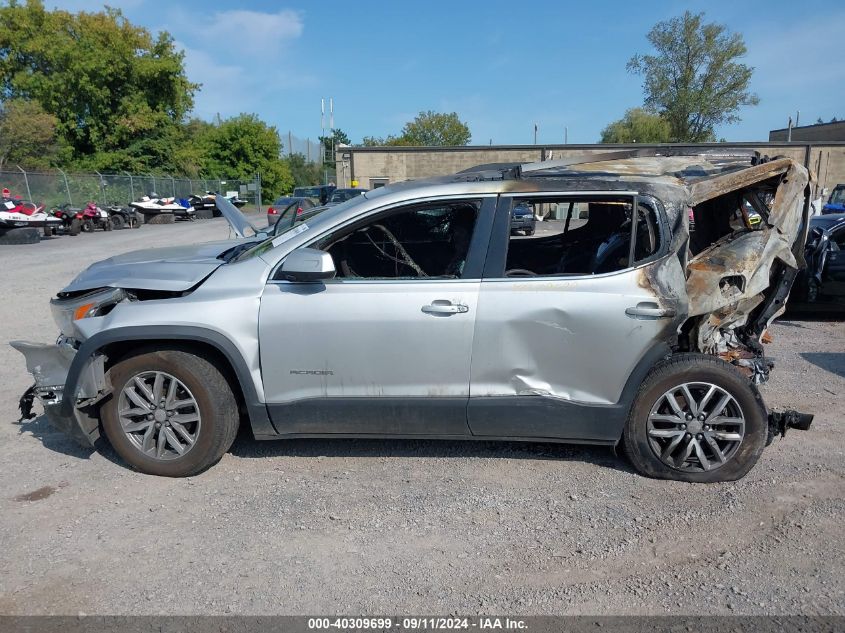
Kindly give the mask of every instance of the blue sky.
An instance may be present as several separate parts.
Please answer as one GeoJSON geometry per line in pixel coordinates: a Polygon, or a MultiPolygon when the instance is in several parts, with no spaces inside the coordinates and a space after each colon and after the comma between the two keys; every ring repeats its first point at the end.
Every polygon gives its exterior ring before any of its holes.
{"type": "MultiPolygon", "coordinates": [[[[649,50],[645,36],[653,24],[691,9],[744,35],[749,51],[745,62],[756,69],[750,88],[760,96],[760,106],[741,110],[742,122],[718,130],[719,135],[731,141],[766,140],[769,130],[786,126],[788,116],[800,110],[802,124],[845,117],[845,55],[841,46],[845,25],[845,5],[840,0],[696,2],[526,2],[504,1],[344,2],[188,0],[108,0],[108,4],[122,9],[129,19],[154,31],[167,29],[185,52],[189,78],[204,85],[196,97],[195,114],[206,119],[253,111],[282,132],[313,138],[320,134],[320,98],[334,97],[336,126],[347,132],[356,144],[366,135],[383,136],[396,132],[420,110],[456,111],[471,128],[473,144],[516,144],[533,142],[533,123],[539,124],[539,143],[562,143],[566,126],[570,143],[596,143],[603,127],[642,102],[641,78],[626,73],[625,66],[632,54],[649,50]]],[[[71,10],[98,10],[102,0],[48,1],[44,3],[71,10]]]]}

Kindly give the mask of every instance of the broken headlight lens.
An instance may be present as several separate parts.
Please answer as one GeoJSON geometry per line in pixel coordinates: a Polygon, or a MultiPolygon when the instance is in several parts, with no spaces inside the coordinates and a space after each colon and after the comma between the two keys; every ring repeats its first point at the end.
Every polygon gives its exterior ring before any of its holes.
{"type": "Polygon", "coordinates": [[[54,321],[63,335],[73,338],[75,334],[74,322],[80,319],[104,315],[115,305],[127,297],[127,293],[122,289],[109,288],[104,290],[99,290],[70,298],[55,297],[50,303],[54,321]]]}

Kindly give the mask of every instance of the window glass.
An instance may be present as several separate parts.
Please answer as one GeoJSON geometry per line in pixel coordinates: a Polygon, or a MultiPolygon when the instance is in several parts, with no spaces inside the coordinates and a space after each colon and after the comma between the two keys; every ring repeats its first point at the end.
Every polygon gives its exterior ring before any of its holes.
{"type": "MultiPolygon", "coordinates": [[[[630,266],[633,198],[582,199],[572,198],[556,200],[544,199],[514,199],[510,219],[510,234],[505,271],[505,277],[518,277],[599,274],[621,270],[630,266]]],[[[661,236],[656,211],[641,203],[637,213],[636,238],[634,254],[634,261],[645,259],[659,251],[661,236]]]]}
{"type": "Polygon", "coordinates": [[[331,253],[339,278],[356,279],[403,279],[458,278],[462,276],[480,207],[480,202],[455,202],[451,201],[396,210],[371,220],[366,223],[333,235],[318,243],[316,247],[331,253]]]}

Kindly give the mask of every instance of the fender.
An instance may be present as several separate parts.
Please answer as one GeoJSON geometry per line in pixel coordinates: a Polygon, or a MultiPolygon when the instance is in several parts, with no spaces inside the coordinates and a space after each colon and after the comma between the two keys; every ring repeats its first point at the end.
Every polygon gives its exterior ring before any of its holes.
{"type": "Polygon", "coordinates": [[[83,370],[96,353],[104,347],[114,342],[156,340],[181,341],[194,341],[208,344],[224,355],[233,369],[244,396],[247,411],[252,429],[256,437],[276,436],[277,432],[271,424],[265,403],[260,402],[249,369],[234,343],[223,334],[206,328],[189,326],[171,326],[144,326],[116,328],[99,332],[82,343],[70,366],[65,384],[64,397],[61,403],[61,415],[72,417],[83,370]]]}

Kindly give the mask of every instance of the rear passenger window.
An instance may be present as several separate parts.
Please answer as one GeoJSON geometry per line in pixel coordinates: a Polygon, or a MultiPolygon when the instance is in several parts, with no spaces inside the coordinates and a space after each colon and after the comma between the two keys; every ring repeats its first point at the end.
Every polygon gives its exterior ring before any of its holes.
{"type": "Polygon", "coordinates": [[[657,213],[647,201],[639,200],[634,213],[635,199],[629,196],[616,198],[514,199],[511,206],[510,233],[505,270],[505,277],[516,277],[601,274],[625,269],[658,253],[661,247],[661,232],[657,213]]]}

